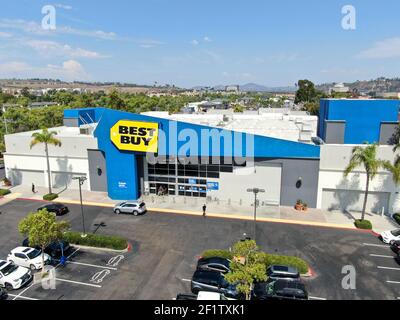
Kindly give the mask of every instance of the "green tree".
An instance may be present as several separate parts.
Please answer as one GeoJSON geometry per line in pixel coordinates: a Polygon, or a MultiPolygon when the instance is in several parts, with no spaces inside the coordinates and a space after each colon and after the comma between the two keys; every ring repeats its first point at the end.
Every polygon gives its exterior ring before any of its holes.
{"type": "Polygon", "coordinates": [[[63,221],[57,222],[56,219],[56,215],[48,212],[46,209],[39,211],[35,213],[30,213],[27,217],[20,221],[18,228],[19,231],[23,236],[28,237],[30,246],[35,247],[37,246],[41,248],[42,254],[42,275],[44,272],[44,249],[53,242],[56,241],[61,240],[64,232],[68,230],[70,226],[68,222],[63,221]]]}
{"type": "Polygon", "coordinates": [[[234,109],[233,107],[235,113],[243,113],[244,111],[244,109],[242,105],[238,104],[234,105],[234,109]]]}
{"type": "Polygon", "coordinates": [[[400,158],[398,155],[394,163],[393,164],[389,161],[385,161],[384,164],[384,168],[390,172],[392,175],[393,181],[398,187],[400,184],[400,158]]]}
{"type": "Polygon", "coordinates": [[[126,104],[124,100],[121,96],[119,92],[115,89],[113,89],[108,96],[108,107],[111,108],[119,110],[123,110],[126,108],[126,104]]]}
{"type": "Polygon", "coordinates": [[[315,87],[314,83],[308,80],[299,80],[298,83],[298,89],[296,93],[295,102],[296,104],[303,103],[315,102],[316,99],[318,95],[318,93],[315,87]]]}
{"type": "Polygon", "coordinates": [[[246,300],[250,300],[250,295],[255,282],[267,281],[266,266],[262,261],[262,253],[254,240],[250,240],[248,241],[242,241],[235,244],[232,250],[233,255],[235,258],[230,265],[231,271],[225,275],[225,279],[231,284],[235,284],[238,291],[246,296],[246,300]]]}
{"type": "Polygon", "coordinates": [[[54,131],[49,132],[48,129],[44,129],[40,132],[37,132],[33,133],[32,138],[33,138],[30,144],[30,145],[31,150],[35,145],[43,143],[45,147],[45,151],[47,164],[48,179],[49,189],[49,194],[52,194],[52,189],[51,176],[50,165],[48,147],[50,145],[58,146],[61,147],[61,141],[54,137],[58,133],[54,131]]]}
{"type": "Polygon", "coordinates": [[[368,199],[370,182],[372,181],[377,174],[379,169],[385,167],[385,162],[377,158],[377,144],[366,144],[366,146],[358,146],[354,148],[352,152],[352,156],[348,165],[344,173],[345,178],[358,167],[364,167],[367,176],[364,200],[362,212],[362,216],[361,220],[364,221],[365,219],[366,208],[368,199]]]}

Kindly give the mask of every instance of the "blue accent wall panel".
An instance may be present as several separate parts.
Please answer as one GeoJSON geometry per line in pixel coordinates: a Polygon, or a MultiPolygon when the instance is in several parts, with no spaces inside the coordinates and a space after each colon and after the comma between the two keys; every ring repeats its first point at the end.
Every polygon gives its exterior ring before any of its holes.
{"type": "Polygon", "coordinates": [[[321,113],[319,127],[320,138],[325,139],[325,130],[324,126],[326,120],[333,121],[346,121],[345,136],[345,144],[362,144],[366,142],[373,143],[379,143],[380,137],[381,122],[398,122],[400,102],[399,100],[346,100],[324,99],[321,102],[321,113]]]}

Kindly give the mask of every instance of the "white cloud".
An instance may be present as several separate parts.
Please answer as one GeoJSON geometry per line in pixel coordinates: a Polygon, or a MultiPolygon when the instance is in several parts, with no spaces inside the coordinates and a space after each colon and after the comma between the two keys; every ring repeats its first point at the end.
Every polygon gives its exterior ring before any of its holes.
{"type": "Polygon", "coordinates": [[[197,40],[192,40],[191,43],[192,45],[197,46],[199,45],[199,41],[197,40]]]}
{"type": "Polygon", "coordinates": [[[1,32],[0,30],[0,38],[8,38],[12,37],[12,34],[5,32],[1,32]]]}
{"type": "Polygon", "coordinates": [[[72,10],[73,8],[73,7],[69,5],[65,5],[60,3],[56,4],[53,5],[57,8],[60,8],[66,10],[72,10]]]}
{"type": "Polygon", "coordinates": [[[202,39],[206,42],[212,42],[212,40],[207,36],[206,36],[202,39]]]}
{"type": "Polygon", "coordinates": [[[47,57],[60,56],[72,58],[88,58],[92,59],[104,58],[108,57],[100,54],[100,53],[79,48],[74,48],[69,45],[59,43],[54,41],[36,40],[31,40],[26,42],[22,43],[23,45],[27,45],[36,51],[43,56],[47,57]]]}
{"type": "Polygon", "coordinates": [[[39,66],[39,67],[30,65],[24,62],[13,61],[11,62],[0,64],[0,77],[3,78],[49,78],[57,78],[68,81],[81,80],[89,80],[90,77],[82,65],[78,62],[74,60],[69,60],[64,62],[60,65],[55,65],[39,66]]]}
{"type": "Polygon", "coordinates": [[[165,44],[164,43],[160,41],[149,39],[146,39],[142,40],[136,41],[142,49],[143,48],[152,48],[161,45],[165,44]]]}
{"type": "Polygon", "coordinates": [[[0,28],[18,30],[22,32],[31,34],[40,35],[65,34],[95,38],[105,40],[117,40],[118,38],[117,34],[113,32],[107,32],[100,30],[91,30],[75,29],[71,27],[67,26],[56,26],[56,30],[44,30],[40,24],[34,21],[28,21],[20,19],[0,19],[0,28]]]}
{"type": "Polygon", "coordinates": [[[400,57],[400,37],[396,38],[391,38],[376,42],[372,47],[363,51],[356,56],[360,58],[374,59],[378,59],[391,58],[400,57]]]}

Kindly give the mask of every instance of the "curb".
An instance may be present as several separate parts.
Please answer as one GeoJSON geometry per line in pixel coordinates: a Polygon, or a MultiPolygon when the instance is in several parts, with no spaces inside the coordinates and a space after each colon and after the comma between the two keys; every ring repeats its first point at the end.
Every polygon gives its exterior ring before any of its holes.
{"type": "Polygon", "coordinates": [[[80,249],[95,251],[111,252],[118,253],[124,253],[131,252],[132,250],[132,246],[129,242],[127,248],[123,250],[117,250],[106,248],[90,247],[88,246],[78,245],[71,243],[72,246],[77,248],[80,249]]]}

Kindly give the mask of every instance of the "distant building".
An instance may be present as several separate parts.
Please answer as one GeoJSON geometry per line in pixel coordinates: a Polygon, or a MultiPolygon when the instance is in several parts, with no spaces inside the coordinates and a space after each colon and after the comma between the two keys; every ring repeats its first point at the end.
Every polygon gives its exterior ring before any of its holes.
{"type": "Polygon", "coordinates": [[[56,102],[36,102],[29,104],[29,107],[30,109],[43,108],[51,106],[60,105],[56,102]]]}
{"type": "Polygon", "coordinates": [[[226,86],[225,89],[226,92],[230,92],[239,93],[240,91],[240,86],[238,85],[229,85],[231,86],[226,86]]]}
{"type": "Polygon", "coordinates": [[[335,92],[336,93],[346,93],[350,92],[350,88],[345,86],[343,83],[338,83],[329,89],[329,93],[331,94],[335,92]]]}

